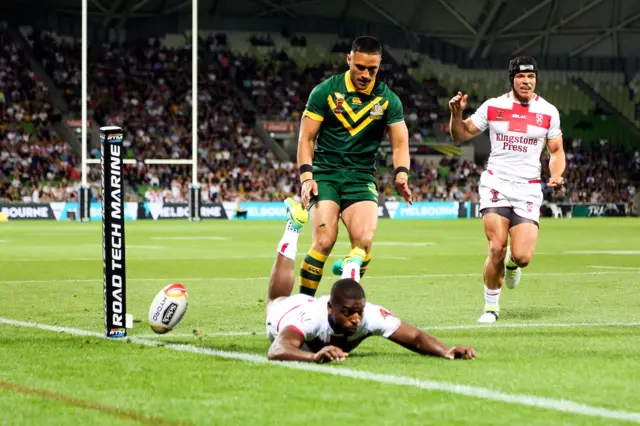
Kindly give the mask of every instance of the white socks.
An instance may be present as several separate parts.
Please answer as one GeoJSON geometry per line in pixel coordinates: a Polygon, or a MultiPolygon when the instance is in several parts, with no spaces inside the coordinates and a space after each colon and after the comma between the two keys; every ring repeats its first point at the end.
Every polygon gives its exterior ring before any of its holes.
{"type": "Polygon", "coordinates": [[[341,277],[343,279],[347,278],[360,282],[360,269],[363,263],[366,256],[366,252],[360,248],[352,248],[348,256],[344,260],[343,266],[343,271],[341,277]]]}
{"type": "Polygon", "coordinates": [[[290,259],[295,260],[296,255],[297,251],[297,245],[298,239],[300,235],[300,230],[293,227],[291,221],[287,221],[287,225],[283,235],[279,243],[278,242],[277,252],[282,255],[290,259]]]}
{"type": "Polygon", "coordinates": [[[488,289],[485,284],[484,290],[485,302],[486,302],[485,307],[485,311],[492,311],[499,312],[499,301],[501,289],[488,289]]]}
{"type": "Polygon", "coordinates": [[[355,261],[348,261],[343,264],[343,270],[341,278],[349,278],[358,282],[360,281],[360,272],[361,264],[355,261]]]}

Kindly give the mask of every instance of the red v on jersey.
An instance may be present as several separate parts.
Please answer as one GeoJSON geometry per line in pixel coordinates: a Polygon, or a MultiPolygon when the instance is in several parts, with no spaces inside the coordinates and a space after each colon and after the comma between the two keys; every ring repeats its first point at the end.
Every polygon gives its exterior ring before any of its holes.
{"type": "Polygon", "coordinates": [[[542,128],[549,129],[551,121],[551,116],[546,114],[537,113],[529,111],[529,105],[523,105],[513,102],[512,109],[508,109],[492,106],[488,106],[487,115],[488,121],[508,122],[509,126],[508,131],[526,134],[529,125],[542,128]]]}

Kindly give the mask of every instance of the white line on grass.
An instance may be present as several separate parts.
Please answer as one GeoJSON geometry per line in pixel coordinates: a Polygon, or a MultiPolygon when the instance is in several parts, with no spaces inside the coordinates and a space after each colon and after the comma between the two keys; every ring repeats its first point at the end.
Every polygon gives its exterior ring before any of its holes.
{"type": "MultiPolygon", "coordinates": [[[[65,236],[69,237],[70,233],[100,235],[100,230],[94,229],[89,230],[87,229],[78,229],[69,228],[65,231],[57,232],[29,233],[28,235],[33,236],[65,236]]],[[[85,235],[77,235],[80,237],[85,238],[85,235]]]]}
{"type": "Polygon", "coordinates": [[[167,246],[149,245],[130,245],[126,244],[126,249],[134,248],[134,249],[155,250],[164,250],[172,248],[167,246]]]}
{"type": "Polygon", "coordinates": [[[201,336],[198,336],[193,333],[178,333],[156,334],[155,333],[136,335],[132,337],[149,338],[176,337],[226,337],[237,336],[260,335],[264,335],[264,332],[254,332],[240,331],[232,332],[234,331],[220,332],[211,332],[209,333],[205,331],[201,336]]]}
{"type": "MultiPolygon", "coordinates": [[[[275,255],[269,254],[262,255],[242,255],[228,256],[224,255],[205,257],[201,256],[181,257],[136,257],[134,261],[180,260],[205,260],[220,261],[232,259],[248,260],[261,259],[273,259],[275,255]]],[[[68,262],[75,261],[101,261],[103,257],[89,257],[69,258],[65,257],[49,258],[6,258],[0,259],[0,262],[53,262],[64,261],[68,262]]],[[[165,246],[141,246],[137,245],[129,246],[127,244],[127,249],[131,248],[138,249],[153,249],[160,250],[171,249],[171,247],[165,246]]],[[[409,257],[380,255],[375,257],[377,259],[400,260],[409,260],[409,257]]],[[[334,258],[345,257],[339,255],[331,255],[330,258],[334,258]]]]}
{"type": "MultiPolygon", "coordinates": [[[[151,282],[155,281],[168,282],[180,282],[184,284],[189,282],[200,281],[220,282],[221,281],[267,281],[270,277],[265,276],[263,277],[199,277],[177,278],[143,278],[127,277],[127,281],[132,281],[151,282]]],[[[430,274],[408,275],[392,275],[366,276],[363,280],[386,279],[435,278],[476,278],[481,277],[481,273],[474,273],[472,274],[430,274]]],[[[588,272],[529,273],[525,275],[530,277],[545,276],[587,276],[610,275],[639,275],[640,271],[592,271],[588,272]]],[[[0,281],[0,285],[5,284],[27,284],[50,283],[81,283],[102,282],[102,278],[94,279],[72,279],[58,280],[54,279],[46,280],[16,280],[0,281]]]]}
{"type": "MultiPolygon", "coordinates": [[[[498,328],[572,328],[595,327],[633,327],[640,326],[640,322],[599,322],[594,323],[508,323],[484,325],[455,325],[433,326],[425,326],[421,327],[424,331],[445,330],[485,329],[498,328]]],[[[255,331],[251,332],[247,331],[209,332],[204,331],[201,337],[216,337],[239,336],[260,335],[264,332],[255,331]]],[[[190,333],[170,333],[166,334],[148,334],[136,335],[135,337],[151,338],[172,337],[200,337],[190,333]]]]}
{"type": "Polygon", "coordinates": [[[102,260],[102,258],[96,257],[67,258],[11,258],[5,257],[1,259],[0,258],[0,262],[10,263],[11,262],[46,262],[77,261],[93,261],[102,260]]]}
{"type": "MultiPolygon", "coordinates": [[[[397,260],[407,260],[411,259],[409,257],[395,256],[377,256],[382,259],[397,260]]],[[[329,256],[332,257],[339,258],[345,256],[341,256],[338,255],[334,256],[329,256]]]]}
{"type": "MultiPolygon", "coordinates": [[[[564,399],[556,399],[524,394],[513,394],[475,386],[429,380],[422,380],[410,377],[375,373],[367,371],[344,368],[292,362],[269,362],[264,355],[226,351],[194,346],[185,344],[175,344],[163,343],[152,340],[131,337],[120,342],[129,340],[133,343],[149,346],[161,346],[170,350],[237,360],[260,364],[266,364],[309,372],[315,372],[399,386],[407,386],[430,391],[438,391],[482,399],[540,408],[579,415],[634,422],[640,424],[640,413],[621,410],[614,410],[575,402],[564,399]]],[[[0,323],[21,327],[35,328],[43,330],[80,336],[90,336],[104,338],[104,334],[85,330],[19,321],[0,317],[0,323]]]]}
{"type": "Polygon", "coordinates": [[[589,265],[588,268],[601,269],[622,270],[640,271],[640,267],[633,267],[613,266],[607,266],[593,265],[589,265]]]}
{"type": "Polygon", "coordinates": [[[163,237],[151,237],[152,240],[229,240],[229,237],[213,236],[167,236],[163,237]]]}
{"type": "MultiPolygon", "coordinates": [[[[415,247],[434,246],[437,244],[433,242],[412,242],[390,241],[376,241],[374,246],[405,246],[410,247],[408,246],[415,247]]],[[[350,245],[350,242],[340,242],[339,245],[350,245]]]]}
{"type": "Polygon", "coordinates": [[[431,327],[429,326],[421,327],[425,330],[456,330],[473,329],[496,328],[563,328],[598,327],[631,327],[640,326],[640,322],[597,322],[595,323],[510,323],[484,325],[464,325],[442,326],[437,326],[431,327]]]}
{"type": "Polygon", "coordinates": [[[580,250],[576,251],[568,251],[562,252],[565,254],[593,254],[616,255],[640,255],[640,250],[580,250]]]}

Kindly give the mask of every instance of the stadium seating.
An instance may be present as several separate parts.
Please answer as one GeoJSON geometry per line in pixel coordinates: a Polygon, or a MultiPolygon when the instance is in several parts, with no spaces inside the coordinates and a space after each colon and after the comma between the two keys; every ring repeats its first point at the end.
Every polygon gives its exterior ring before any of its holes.
{"type": "MultiPolygon", "coordinates": [[[[311,88],[330,75],[343,70],[344,52],[349,46],[348,40],[326,35],[307,34],[287,37],[277,34],[231,32],[224,34],[202,33],[200,89],[199,169],[204,201],[281,200],[299,191],[297,170],[292,162],[279,162],[252,129],[256,111],[259,116],[298,120],[311,88]]],[[[189,158],[191,137],[190,50],[183,35],[169,34],[162,39],[121,45],[95,45],[90,48],[89,110],[99,123],[124,126],[129,156],[137,158],[189,158]]],[[[13,46],[4,44],[2,60],[10,66],[0,79],[3,91],[0,170],[0,199],[7,201],[34,200],[34,188],[39,187],[40,199],[62,200],[74,198],[79,169],[77,156],[55,134],[48,124],[55,115],[46,105],[47,93],[13,46]],[[43,167],[42,155],[56,155],[49,170],[43,167]],[[26,144],[15,143],[13,133],[30,136],[26,144]],[[15,96],[11,88],[18,81],[22,88],[15,96]],[[33,183],[21,182],[21,174],[33,183]],[[45,111],[45,119],[36,118],[45,111]]],[[[540,91],[563,112],[563,125],[570,158],[580,165],[571,165],[565,198],[573,202],[598,199],[625,201],[632,191],[626,167],[632,170],[640,168],[640,156],[629,134],[609,117],[592,116],[593,103],[570,83],[573,73],[549,71],[540,80],[540,91]],[[633,154],[625,157],[612,155],[611,147],[622,141],[633,154]],[[587,176],[593,171],[601,174],[607,184],[594,189],[587,176]],[[594,170],[598,154],[607,155],[607,165],[594,170]],[[602,141],[593,135],[610,135],[610,142],[602,141]]],[[[435,125],[447,120],[449,94],[459,88],[472,92],[472,106],[506,89],[504,72],[492,70],[463,70],[411,52],[385,48],[402,64],[399,68],[386,61],[380,75],[400,96],[405,106],[405,116],[416,140],[433,137],[435,125]],[[410,75],[426,90],[417,94],[410,75]]],[[[414,200],[446,199],[477,200],[478,177],[483,167],[444,156],[439,164],[416,161],[412,164],[414,200]]],[[[42,33],[32,39],[33,48],[74,111],[79,109],[79,47],[76,41],[42,33]]],[[[141,162],[126,169],[127,177],[140,199],[185,202],[190,169],[180,166],[146,166],[141,162]]],[[[623,93],[621,76],[604,73],[579,74],[599,90],[623,93]]],[[[397,200],[392,173],[382,168],[379,175],[379,189],[382,199],[397,200]]],[[[96,190],[98,176],[94,171],[90,176],[96,190]]],[[[631,87],[640,86],[636,77],[631,87]]]]}
{"type": "MultiPolygon", "coordinates": [[[[566,140],[567,169],[565,173],[565,186],[560,192],[554,192],[543,184],[546,199],[560,202],[583,203],[625,203],[632,202],[636,189],[633,183],[633,174],[640,172],[640,151],[636,151],[631,156],[620,151],[614,146],[604,140],[600,143],[583,145],[579,138],[566,140]]],[[[549,175],[548,163],[549,155],[545,152],[542,158],[543,169],[542,174],[544,180],[548,179],[549,175]]]]}
{"type": "Polygon", "coordinates": [[[75,198],[76,190],[72,182],[78,179],[78,158],[68,145],[58,136],[52,127],[52,123],[61,119],[59,112],[54,109],[48,101],[48,91],[35,73],[29,67],[29,63],[16,45],[10,41],[6,33],[0,32],[0,201],[19,202],[62,201],[75,198]]]}
{"type": "MultiPolygon", "coordinates": [[[[572,79],[579,76],[590,85],[627,117],[634,121],[636,104],[640,101],[640,92],[630,89],[635,85],[640,89],[639,77],[629,86],[625,85],[623,72],[583,72],[548,70],[542,70],[538,82],[537,89],[541,95],[560,110],[564,133],[568,136],[582,138],[586,143],[597,142],[603,137],[626,149],[631,149],[636,138],[626,127],[622,126],[616,118],[594,115],[596,106],[593,100],[573,83],[572,79]]],[[[435,78],[439,80],[441,85],[448,88],[449,92],[438,98],[439,105],[445,110],[451,96],[459,90],[470,94],[470,108],[475,109],[485,100],[508,91],[508,84],[505,70],[486,70],[462,69],[452,64],[445,64],[438,60],[424,55],[418,55],[409,50],[391,49],[396,58],[409,66],[409,73],[418,80],[435,78]]]]}
{"type": "MultiPolygon", "coordinates": [[[[475,95],[477,101],[470,106],[476,107],[485,100],[508,91],[508,81],[504,70],[477,70],[461,69],[451,64],[444,64],[440,61],[423,55],[418,66],[410,70],[410,75],[419,80],[430,78],[437,78],[443,86],[448,87],[451,91],[460,90],[475,95]]],[[[541,71],[538,83],[538,91],[550,102],[555,105],[561,112],[566,113],[577,111],[587,115],[595,106],[592,100],[578,89],[571,81],[571,73],[559,71],[541,71]]],[[[600,80],[608,77],[603,73],[591,73],[594,75],[582,75],[587,81],[600,80]]],[[[446,108],[451,92],[448,95],[439,99],[440,105],[446,108]]]]}
{"type": "MultiPolygon", "coordinates": [[[[191,138],[190,49],[185,43],[185,38],[168,35],[160,42],[129,43],[122,46],[92,45],[89,52],[90,80],[89,89],[89,106],[98,123],[122,126],[125,130],[125,143],[129,148],[128,156],[141,160],[149,158],[189,158],[191,154],[191,138]]],[[[296,189],[282,175],[283,169],[277,164],[273,155],[252,131],[253,120],[252,113],[244,108],[240,94],[229,81],[229,74],[235,68],[232,59],[212,36],[202,41],[213,54],[209,57],[201,56],[201,63],[206,63],[201,70],[199,85],[200,127],[199,131],[200,177],[204,181],[203,192],[213,189],[212,193],[203,194],[205,201],[213,196],[217,200],[256,199],[256,191],[271,189],[270,194],[262,193],[265,199],[272,195],[284,199],[296,189]]],[[[161,195],[165,201],[185,202],[190,169],[183,166],[149,167],[140,162],[128,168],[128,181],[140,197],[161,195]],[[152,188],[153,193],[147,193],[148,187],[152,188]]],[[[65,78],[79,72],[79,46],[76,41],[58,37],[51,33],[35,38],[34,47],[59,86],[74,98],[70,104],[79,106],[79,82],[65,78]]]]}
{"type": "MultiPolygon", "coordinates": [[[[269,34],[242,32],[230,32],[228,36],[232,53],[241,60],[244,75],[242,83],[246,92],[263,115],[280,119],[289,119],[298,120],[300,112],[304,109],[307,97],[313,87],[328,77],[346,70],[345,55],[350,49],[350,40],[322,34],[304,34],[305,46],[299,46],[296,37],[286,38],[274,33],[269,34]],[[264,43],[258,43],[262,36],[264,43]]],[[[416,91],[405,69],[396,67],[389,61],[384,61],[378,77],[386,82],[399,96],[405,107],[405,115],[413,140],[422,141],[434,134],[434,123],[440,116],[442,111],[436,101],[436,93],[416,91]]]]}

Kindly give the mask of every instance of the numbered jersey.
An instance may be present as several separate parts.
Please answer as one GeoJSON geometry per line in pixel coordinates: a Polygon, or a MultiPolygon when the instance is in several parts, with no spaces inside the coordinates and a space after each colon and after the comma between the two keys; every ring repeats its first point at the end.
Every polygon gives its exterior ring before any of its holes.
{"type": "Polygon", "coordinates": [[[540,161],[541,154],[546,145],[547,140],[555,138],[561,135],[560,120],[557,108],[536,94],[528,104],[522,104],[513,98],[510,92],[499,97],[490,99],[484,102],[471,117],[472,122],[479,130],[484,131],[489,128],[492,146],[487,168],[496,176],[517,181],[527,181],[540,179],[541,166],[540,161]]]}
{"type": "Polygon", "coordinates": [[[273,341],[282,330],[289,328],[304,336],[305,341],[309,349],[315,352],[327,345],[334,345],[346,351],[350,351],[366,338],[372,336],[379,336],[387,338],[397,330],[401,322],[398,318],[383,307],[366,302],[361,328],[353,335],[348,337],[338,334],[332,329],[328,319],[327,305],[329,297],[325,296],[318,299],[308,296],[299,294],[294,296],[279,299],[272,301],[267,310],[266,326],[268,338],[273,341]]]}

